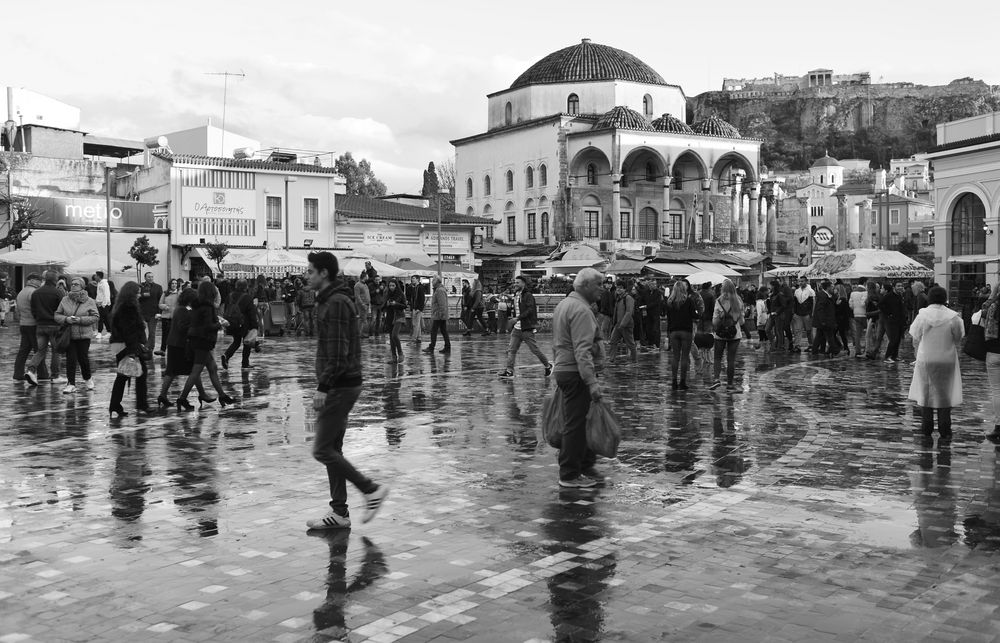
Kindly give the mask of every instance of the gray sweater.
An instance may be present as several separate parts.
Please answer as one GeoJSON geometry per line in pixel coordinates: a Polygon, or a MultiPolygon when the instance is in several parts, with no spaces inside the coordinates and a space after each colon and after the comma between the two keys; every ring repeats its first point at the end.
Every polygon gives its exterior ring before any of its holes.
{"type": "Polygon", "coordinates": [[[554,372],[577,372],[588,387],[596,384],[595,358],[600,359],[602,350],[596,318],[590,306],[579,293],[573,292],[559,303],[555,310],[552,323],[553,335],[554,362],[553,367],[554,372]]]}

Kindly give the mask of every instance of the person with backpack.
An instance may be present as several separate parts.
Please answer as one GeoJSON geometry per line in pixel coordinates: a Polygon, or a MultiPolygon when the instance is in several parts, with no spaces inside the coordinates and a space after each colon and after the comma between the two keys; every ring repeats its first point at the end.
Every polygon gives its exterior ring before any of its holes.
{"type": "Polygon", "coordinates": [[[745,320],[742,301],[737,295],[734,283],[727,278],[721,285],[721,293],[714,305],[712,322],[714,341],[714,373],[713,382],[709,388],[716,389],[721,385],[720,374],[722,363],[722,357],[725,353],[727,363],[727,385],[732,386],[734,382],[735,370],[735,357],[741,338],[740,330],[745,320]]]}
{"type": "Polygon", "coordinates": [[[236,281],[235,289],[231,294],[224,313],[224,317],[229,324],[226,331],[234,340],[221,356],[222,370],[228,370],[229,361],[242,345],[242,369],[250,369],[249,357],[256,337],[252,337],[247,341],[249,334],[253,331],[255,335],[259,328],[256,311],[253,301],[248,291],[248,282],[242,278],[236,281]]]}
{"type": "Polygon", "coordinates": [[[304,286],[299,289],[296,298],[296,304],[302,315],[302,322],[306,330],[307,337],[313,336],[314,330],[315,291],[308,287],[304,286]]]}

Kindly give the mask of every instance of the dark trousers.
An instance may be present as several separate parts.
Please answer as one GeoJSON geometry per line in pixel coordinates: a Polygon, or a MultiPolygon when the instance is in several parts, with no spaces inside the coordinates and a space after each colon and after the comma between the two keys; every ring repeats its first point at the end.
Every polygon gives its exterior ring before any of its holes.
{"type": "Polygon", "coordinates": [[[902,336],[902,326],[898,322],[890,321],[885,322],[885,328],[888,338],[888,342],[885,355],[886,359],[892,358],[898,361],[898,352],[902,336]]]}
{"type": "Polygon", "coordinates": [[[360,394],[362,387],[333,388],[326,393],[323,408],[318,412],[315,423],[315,440],[313,446],[313,457],[326,467],[329,481],[331,499],[330,506],[339,515],[348,517],[346,482],[349,481],[363,493],[370,493],[377,489],[377,485],[355,469],[342,453],[349,414],[360,394]]]}
{"type": "Polygon", "coordinates": [[[560,480],[571,480],[580,476],[584,470],[592,466],[596,460],[596,455],[588,448],[586,434],[586,420],[591,404],[591,396],[588,388],[577,372],[559,372],[555,374],[556,383],[563,396],[565,426],[558,458],[560,480]]]}
{"type": "MultiPolygon", "coordinates": [[[[134,387],[136,394],[136,408],[140,410],[148,408],[147,392],[147,381],[148,375],[147,366],[145,360],[138,356],[138,358],[142,366],[142,373],[139,377],[135,378],[134,387]]],[[[112,388],[111,398],[109,404],[109,408],[113,410],[121,407],[126,386],[131,378],[118,374],[112,388]]],[[[127,354],[123,351],[116,355],[116,364],[121,362],[127,354]]]]}
{"type": "Polygon", "coordinates": [[[726,355],[727,368],[726,366],[727,383],[731,385],[734,381],[735,371],[735,358],[740,343],[740,339],[734,339],[728,340],[716,338],[714,342],[714,379],[718,382],[720,376],[723,354],[726,355]]]}
{"type": "Polygon", "coordinates": [[[372,326],[369,334],[380,335],[383,331],[384,315],[384,311],[382,307],[373,307],[373,315],[372,326]]]}
{"type": "Polygon", "coordinates": [[[431,338],[429,346],[427,350],[431,350],[435,347],[438,333],[440,331],[443,337],[444,345],[444,349],[450,350],[451,346],[449,333],[447,327],[447,320],[432,320],[431,331],[431,338]]]}
{"type": "Polygon", "coordinates": [[[935,409],[928,407],[921,407],[921,427],[924,434],[929,435],[933,432],[934,426],[934,411],[937,410],[938,422],[938,430],[941,437],[948,437],[952,435],[952,431],[951,408],[943,408],[935,409]]]}
{"type": "Polygon", "coordinates": [[[101,333],[106,330],[110,333],[111,326],[110,319],[112,308],[111,306],[98,307],[98,317],[97,332],[101,333]]]}
{"type": "Polygon", "coordinates": [[[66,376],[70,385],[75,385],[76,381],[75,376],[77,365],[78,363],[83,380],[86,381],[91,379],[91,371],[89,357],[90,339],[73,339],[67,349],[66,356],[66,376]]]}
{"type": "Polygon", "coordinates": [[[171,318],[161,318],[161,332],[160,351],[165,351],[167,339],[171,328],[171,318]]]}
{"type": "Polygon", "coordinates": [[[237,328],[233,330],[233,340],[229,347],[223,352],[227,360],[231,359],[242,345],[242,361],[241,366],[249,369],[249,357],[253,346],[242,344],[245,338],[249,329],[237,328]]]}
{"type": "Polygon", "coordinates": [[[838,338],[838,333],[836,327],[826,327],[822,328],[816,327],[814,341],[812,348],[813,354],[819,354],[828,353],[835,354],[842,350],[838,338]]]}
{"type": "Polygon", "coordinates": [[[673,331],[669,333],[669,339],[671,354],[671,373],[672,381],[676,382],[678,378],[678,370],[680,370],[680,381],[685,383],[689,367],[691,347],[693,339],[693,334],[688,331],[673,331]]]}
{"type": "Polygon", "coordinates": [[[645,335],[647,343],[658,348],[661,346],[661,320],[659,315],[647,315],[645,318],[645,335]]]}
{"type": "Polygon", "coordinates": [[[145,317],[144,320],[147,326],[146,333],[146,346],[148,354],[152,354],[156,344],[156,332],[157,320],[155,316],[145,317]]]}
{"type": "MultiPolygon", "coordinates": [[[[38,347],[37,341],[36,326],[25,326],[23,325],[19,327],[20,333],[20,344],[15,358],[13,378],[18,379],[23,379],[25,374],[25,367],[30,354],[37,351],[38,347]]],[[[44,361],[38,366],[38,376],[44,379],[48,379],[48,370],[44,361]]]]}

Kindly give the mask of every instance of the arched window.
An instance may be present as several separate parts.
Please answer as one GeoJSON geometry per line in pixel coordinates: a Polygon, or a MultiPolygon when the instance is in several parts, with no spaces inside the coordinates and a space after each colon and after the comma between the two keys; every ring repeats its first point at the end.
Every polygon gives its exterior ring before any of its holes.
{"type": "Polygon", "coordinates": [[[539,168],[539,183],[541,187],[547,186],[547,169],[546,165],[542,164],[539,168]]]}
{"type": "Polygon", "coordinates": [[[489,175],[484,176],[484,195],[488,196],[491,195],[491,179],[489,175]]]}
{"type": "Polygon", "coordinates": [[[653,113],[653,103],[652,98],[649,94],[645,94],[643,98],[643,113],[647,118],[652,117],[653,113]]]}
{"type": "Polygon", "coordinates": [[[513,172],[509,170],[506,173],[506,192],[512,192],[514,188],[513,187],[513,172]]]}
{"type": "Polygon", "coordinates": [[[525,170],[525,183],[527,188],[534,188],[534,172],[532,167],[528,166],[525,170]]]}
{"type": "Polygon", "coordinates": [[[655,165],[651,162],[647,162],[645,166],[645,180],[648,182],[656,182],[656,172],[655,165]]]}
{"type": "Polygon", "coordinates": [[[953,209],[952,216],[952,255],[961,255],[985,254],[986,231],[984,229],[985,207],[982,201],[974,194],[966,193],[958,200],[953,209]]]}
{"type": "Polygon", "coordinates": [[[577,115],[579,112],[579,97],[574,93],[568,96],[567,103],[567,113],[570,115],[577,115]]]}
{"type": "Polygon", "coordinates": [[[475,209],[471,206],[467,208],[466,215],[472,217],[470,216],[475,216],[475,209]]]}
{"type": "Polygon", "coordinates": [[[473,194],[473,182],[471,178],[468,178],[466,182],[466,198],[472,198],[473,194]]]}
{"type": "Polygon", "coordinates": [[[545,238],[549,236],[549,215],[547,212],[543,212],[540,219],[541,237],[545,238]]]}
{"type": "Polygon", "coordinates": [[[491,221],[485,224],[485,228],[486,238],[490,240],[494,239],[494,224],[491,205],[488,204],[484,206],[482,217],[491,221]]]}
{"type": "Polygon", "coordinates": [[[511,125],[512,121],[512,104],[508,101],[505,106],[505,125],[511,125]]]}
{"type": "Polygon", "coordinates": [[[586,169],[587,173],[587,185],[597,185],[597,169],[594,163],[588,164],[586,169]]]}

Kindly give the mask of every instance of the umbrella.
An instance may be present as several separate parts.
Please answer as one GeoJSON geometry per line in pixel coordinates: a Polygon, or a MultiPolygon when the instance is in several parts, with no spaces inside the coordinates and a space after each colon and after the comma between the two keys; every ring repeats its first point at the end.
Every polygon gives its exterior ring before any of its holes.
{"type": "Polygon", "coordinates": [[[701,271],[692,274],[686,277],[687,281],[694,286],[698,286],[706,282],[710,282],[714,286],[722,284],[725,281],[729,280],[729,278],[714,272],[705,271],[701,271]]]}
{"type": "Polygon", "coordinates": [[[60,266],[65,265],[65,261],[60,259],[56,259],[42,253],[26,249],[20,249],[5,253],[0,254],[0,263],[15,265],[34,265],[41,266],[56,265],[60,266]]]}
{"type": "Polygon", "coordinates": [[[933,271],[911,258],[897,251],[873,249],[856,249],[835,252],[819,257],[802,275],[810,279],[829,278],[849,279],[872,278],[904,279],[909,278],[925,279],[933,277],[933,271]]]}
{"type": "Polygon", "coordinates": [[[437,274],[435,269],[416,262],[409,259],[404,259],[390,264],[399,269],[404,271],[404,276],[410,277],[413,276],[433,276],[437,274]]]}
{"type": "Polygon", "coordinates": [[[353,277],[359,276],[366,269],[365,262],[370,262],[372,266],[381,277],[397,277],[404,276],[404,271],[394,266],[384,263],[362,254],[352,253],[340,261],[340,271],[342,275],[353,277]]]}
{"type": "MultiPolygon", "coordinates": [[[[75,274],[92,273],[97,271],[106,270],[108,267],[108,260],[106,255],[91,252],[83,255],[72,261],[65,267],[66,271],[75,274]]],[[[133,261],[123,261],[112,258],[112,269],[119,269],[127,265],[134,265],[133,261]]]]}

